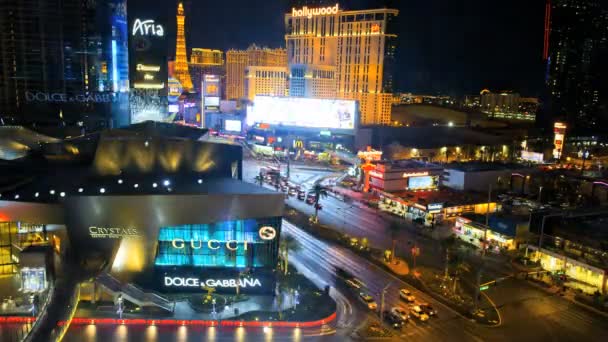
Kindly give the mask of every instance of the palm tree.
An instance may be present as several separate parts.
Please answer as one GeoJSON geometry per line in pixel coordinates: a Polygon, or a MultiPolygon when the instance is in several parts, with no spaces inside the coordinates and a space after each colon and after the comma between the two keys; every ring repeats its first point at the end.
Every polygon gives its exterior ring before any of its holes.
{"type": "Polygon", "coordinates": [[[450,256],[450,252],[453,248],[456,242],[456,239],[454,235],[450,235],[449,237],[441,241],[441,244],[445,251],[445,264],[444,279],[448,280],[449,270],[450,256]]]}
{"type": "Polygon", "coordinates": [[[396,245],[397,235],[400,230],[400,226],[397,222],[393,221],[392,220],[388,227],[392,241],[391,258],[390,262],[394,261],[396,245]]]}
{"type": "Polygon", "coordinates": [[[452,293],[456,295],[456,290],[458,281],[459,281],[462,274],[468,272],[470,272],[470,268],[469,264],[465,262],[462,258],[454,258],[452,264],[453,264],[454,274],[454,279],[452,293]]]}
{"type": "Polygon", "coordinates": [[[287,274],[288,270],[289,250],[298,251],[301,247],[300,242],[290,235],[283,235],[280,240],[279,246],[279,250],[283,260],[283,265],[284,273],[287,274]]]}
{"type": "Polygon", "coordinates": [[[327,197],[328,193],[327,188],[318,183],[315,183],[312,189],[312,191],[315,195],[315,204],[314,202],[315,214],[314,213],[315,220],[318,217],[319,203],[321,197],[327,197]]]}

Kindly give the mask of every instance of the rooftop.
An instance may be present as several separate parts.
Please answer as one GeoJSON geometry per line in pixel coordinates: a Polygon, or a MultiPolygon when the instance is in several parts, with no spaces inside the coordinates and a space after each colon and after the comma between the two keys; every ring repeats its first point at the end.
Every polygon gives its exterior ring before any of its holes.
{"type": "Polygon", "coordinates": [[[418,160],[414,159],[401,159],[403,160],[382,161],[374,162],[375,164],[380,165],[394,169],[424,169],[433,168],[442,169],[442,167],[436,164],[418,160]]]}
{"type": "Polygon", "coordinates": [[[448,164],[443,167],[447,170],[457,170],[467,172],[489,171],[512,170],[533,169],[526,166],[522,164],[515,163],[483,162],[468,162],[464,163],[458,162],[453,162],[448,164]]]}
{"type": "Polygon", "coordinates": [[[56,178],[52,177],[41,178],[0,194],[2,200],[49,203],[55,203],[63,201],[66,197],[83,196],[120,196],[153,195],[199,195],[210,194],[243,195],[277,194],[277,192],[249,183],[234,179],[226,178],[206,180],[202,178],[198,178],[196,174],[171,176],[121,177],[89,178],[75,176],[75,178],[69,177],[56,178]]]}

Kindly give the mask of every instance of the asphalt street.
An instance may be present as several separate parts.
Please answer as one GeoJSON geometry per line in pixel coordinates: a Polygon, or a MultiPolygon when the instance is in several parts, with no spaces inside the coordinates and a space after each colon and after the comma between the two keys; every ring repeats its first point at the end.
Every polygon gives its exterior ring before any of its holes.
{"type": "MultiPolygon", "coordinates": [[[[460,330],[468,329],[473,333],[462,335],[453,330],[451,338],[504,340],[519,339],[526,341],[545,341],[603,340],[608,338],[608,319],[600,314],[577,305],[519,279],[509,279],[485,292],[499,310],[502,320],[501,326],[496,328],[485,328],[460,324],[460,330]]],[[[330,196],[321,200],[324,209],[319,212],[320,223],[331,225],[353,236],[367,237],[371,245],[390,248],[391,238],[387,228],[391,220],[398,220],[403,227],[397,237],[397,255],[401,256],[411,264],[412,260],[409,250],[414,243],[420,247],[421,255],[417,260],[417,264],[440,268],[444,261],[444,253],[438,241],[417,234],[416,230],[421,229],[399,218],[338,200],[330,196]]],[[[500,256],[488,255],[482,281],[486,281],[512,274],[511,266],[500,256]]],[[[326,172],[315,172],[308,167],[301,172],[296,168],[291,169],[292,179],[296,182],[303,178],[308,185],[330,174],[326,172]]],[[[300,211],[312,215],[313,207],[291,196],[285,202],[300,211]]],[[[258,173],[259,163],[246,161],[245,163],[253,176],[258,173]]],[[[333,246],[330,248],[340,250],[339,256],[349,251],[333,246]]],[[[378,292],[382,284],[377,284],[372,291],[378,292]]],[[[330,263],[334,254],[323,259],[330,263]]],[[[468,279],[474,279],[472,273],[468,279]]],[[[313,265],[307,265],[317,270],[313,265]]]]}

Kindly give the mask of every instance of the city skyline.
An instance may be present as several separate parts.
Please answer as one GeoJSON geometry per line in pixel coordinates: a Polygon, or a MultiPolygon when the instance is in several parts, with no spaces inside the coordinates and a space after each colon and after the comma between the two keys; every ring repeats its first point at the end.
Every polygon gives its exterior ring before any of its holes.
{"type": "MultiPolygon", "coordinates": [[[[397,49],[394,86],[394,91],[409,91],[421,93],[441,93],[459,95],[478,93],[482,88],[514,90],[529,96],[540,96],[544,88],[543,36],[544,32],[544,0],[531,3],[521,0],[497,5],[489,12],[480,0],[470,0],[462,4],[445,4],[436,0],[423,2],[394,2],[392,7],[400,10],[397,22],[397,49]],[[430,26],[428,17],[420,13],[433,14],[436,18],[430,26]]],[[[213,48],[225,51],[231,49],[246,49],[251,43],[272,48],[285,47],[284,30],[284,14],[292,10],[287,1],[267,1],[263,7],[240,0],[233,0],[224,2],[202,3],[185,2],[192,18],[205,18],[186,23],[187,43],[189,47],[213,48]],[[221,20],[227,15],[234,20],[221,20]],[[233,11],[236,6],[242,10],[233,11]]],[[[353,8],[359,8],[366,1],[339,2],[341,8],[353,3],[353,8]]]]}

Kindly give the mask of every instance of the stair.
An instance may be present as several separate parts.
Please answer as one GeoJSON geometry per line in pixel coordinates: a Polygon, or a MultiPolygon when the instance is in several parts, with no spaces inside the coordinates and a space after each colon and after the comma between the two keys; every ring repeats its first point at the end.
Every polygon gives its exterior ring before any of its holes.
{"type": "Polygon", "coordinates": [[[105,271],[96,277],[96,282],[112,294],[122,294],[124,299],[136,305],[143,307],[157,307],[169,312],[173,312],[175,303],[158,294],[151,292],[145,292],[140,288],[130,283],[128,284],[124,284],[105,271]]]}

